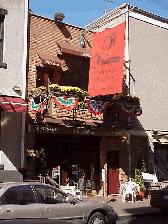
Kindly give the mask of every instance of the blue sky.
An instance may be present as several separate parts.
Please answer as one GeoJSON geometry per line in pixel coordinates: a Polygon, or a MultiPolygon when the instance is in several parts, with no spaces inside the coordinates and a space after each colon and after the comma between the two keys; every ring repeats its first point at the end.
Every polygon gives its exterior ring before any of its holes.
{"type": "MultiPolygon", "coordinates": [[[[64,13],[65,17],[63,21],[70,24],[82,27],[86,25],[104,14],[104,10],[106,9],[106,1],[104,0],[29,0],[29,8],[36,14],[43,16],[48,17],[53,19],[56,12],[59,12],[64,13]]],[[[168,0],[129,0],[125,1],[119,0],[113,0],[113,3],[109,2],[107,4],[107,11],[110,11],[125,2],[138,7],[147,11],[163,17],[168,18],[168,0]]]]}

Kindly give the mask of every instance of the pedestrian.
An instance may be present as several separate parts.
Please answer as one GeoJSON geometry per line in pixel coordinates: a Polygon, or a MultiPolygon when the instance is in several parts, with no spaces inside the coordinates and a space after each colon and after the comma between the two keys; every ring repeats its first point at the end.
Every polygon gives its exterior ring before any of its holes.
{"type": "Polygon", "coordinates": [[[80,196],[80,200],[82,200],[83,193],[84,187],[84,175],[80,175],[82,176],[79,178],[79,184],[80,196]]]}

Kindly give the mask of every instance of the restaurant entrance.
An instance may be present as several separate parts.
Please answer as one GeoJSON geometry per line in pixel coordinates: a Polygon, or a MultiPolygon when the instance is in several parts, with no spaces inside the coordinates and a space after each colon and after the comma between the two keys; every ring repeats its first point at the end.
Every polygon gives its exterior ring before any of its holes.
{"type": "Polygon", "coordinates": [[[54,167],[60,166],[61,170],[61,184],[65,186],[68,182],[71,185],[77,185],[80,175],[81,174],[85,174],[85,179],[87,183],[88,179],[91,183],[94,189],[98,189],[100,186],[100,142],[101,138],[93,136],[80,136],[60,135],[44,133],[36,133],[35,140],[35,150],[39,150],[44,147],[45,151],[45,155],[46,169],[49,174],[51,174],[54,167]]]}

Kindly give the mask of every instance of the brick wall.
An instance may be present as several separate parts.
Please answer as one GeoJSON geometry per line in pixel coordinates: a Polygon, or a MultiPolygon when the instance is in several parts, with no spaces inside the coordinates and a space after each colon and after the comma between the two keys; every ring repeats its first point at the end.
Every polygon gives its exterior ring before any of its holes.
{"type": "MultiPolygon", "coordinates": [[[[100,144],[100,165],[102,170],[104,168],[104,164],[107,163],[107,151],[119,151],[119,184],[123,183],[122,182],[127,180],[128,166],[128,153],[126,141],[120,137],[114,137],[104,136],[101,141],[100,144]]],[[[105,190],[106,196],[107,194],[107,190],[108,186],[106,185],[109,183],[106,183],[105,190]]],[[[101,180],[101,177],[100,178],[101,180]]]]}

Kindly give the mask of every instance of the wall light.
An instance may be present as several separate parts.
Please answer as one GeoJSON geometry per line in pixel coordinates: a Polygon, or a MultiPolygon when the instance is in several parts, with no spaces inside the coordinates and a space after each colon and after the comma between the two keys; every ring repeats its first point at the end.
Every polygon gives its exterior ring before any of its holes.
{"type": "Polygon", "coordinates": [[[62,21],[64,18],[65,17],[63,13],[61,13],[57,12],[54,17],[55,22],[60,21],[62,21]]]}

